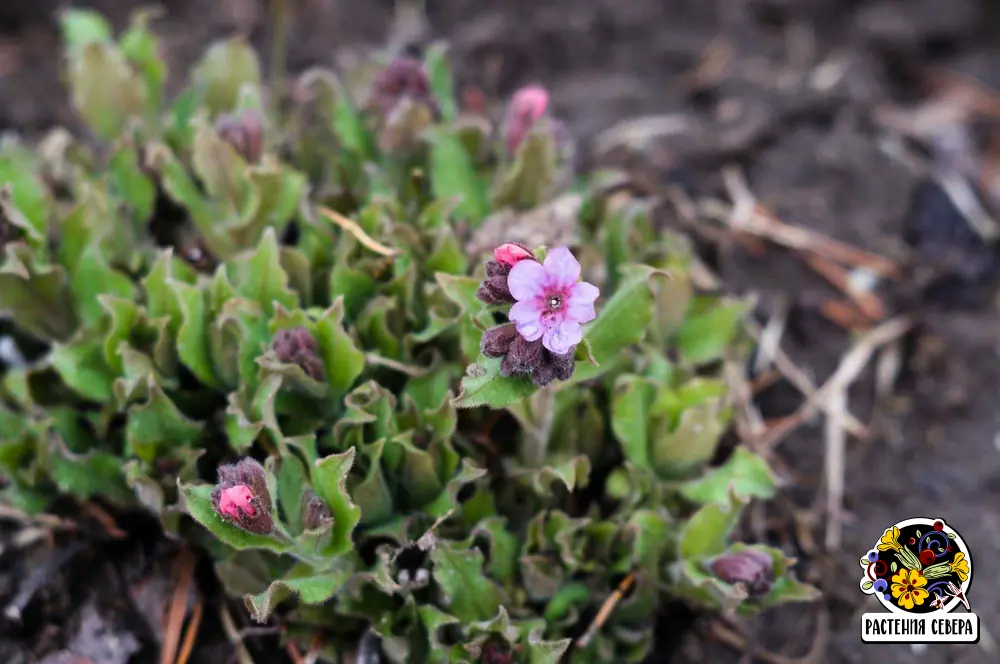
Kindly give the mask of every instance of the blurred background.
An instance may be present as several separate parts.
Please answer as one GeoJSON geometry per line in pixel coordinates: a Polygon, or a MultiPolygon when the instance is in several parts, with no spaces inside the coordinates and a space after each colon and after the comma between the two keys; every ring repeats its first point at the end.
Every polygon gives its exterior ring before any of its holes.
{"type": "MultiPolygon", "coordinates": [[[[524,83],[539,83],[551,89],[555,108],[583,147],[581,167],[622,167],[645,189],[663,195],[663,222],[689,233],[699,248],[705,286],[758,297],[757,323],[765,339],[760,351],[778,370],[752,371],[753,403],[768,434],[759,437],[787,483],[779,499],[754,509],[747,537],[775,542],[800,559],[799,575],[824,589],[824,602],[766,615],[747,627],[752,638],[737,641],[701,617],[665,623],[656,662],[880,662],[972,663],[1000,661],[1000,501],[1000,225],[1000,3],[984,0],[431,0],[424,2],[287,0],[287,69],[292,75],[314,65],[347,68],[363,54],[442,39],[449,43],[460,82],[499,100],[524,83]],[[961,533],[972,552],[976,572],[969,597],[984,634],[978,646],[875,646],[860,643],[859,621],[864,599],[858,589],[858,559],[896,521],[918,516],[944,519],[961,533]],[[804,390],[824,384],[839,368],[850,380],[846,449],[829,417],[797,418],[804,390]],[[758,204],[774,222],[767,228],[742,229],[736,216],[707,220],[714,201],[758,204]],[[820,244],[856,257],[847,269],[808,259],[800,249],[820,244]],[[897,333],[866,355],[870,332],[895,323],[897,333]],[[882,258],[893,276],[875,278],[867,251],[882,258]]],[[[0,129],[34,138],[58,125],[79,131],[59,78],[59,37],[54,13],[65,4],[97,8],[122,28],[139,1],[77,2],[4,0],[0,2],[0,129]]],[[[266,53],[275,34],[268,4],[258,0],[166,0],[156,26],[173,72],[184,72],[214,38],[243,32],[266,53]]],[[[32,661],[16,630],[0,629],[0,661],[32,661]]],[[[204,645],[191,661],[227,662],[226,648],[204,645]]],[[[49,639],[69,627],[53,623],[49,639]]]]}

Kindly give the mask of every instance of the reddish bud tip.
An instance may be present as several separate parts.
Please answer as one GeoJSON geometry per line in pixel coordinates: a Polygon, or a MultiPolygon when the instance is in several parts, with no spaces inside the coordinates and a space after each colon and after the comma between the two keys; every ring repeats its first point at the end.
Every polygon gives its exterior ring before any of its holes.
{"type": "Polygon", "coordinates": [[[261,534],[270,534],[273,529],[273,521],[270,513],[272,504],[267,486],[265,470],[262,465],[252,458],[244,458],[239,463],[221,466],[218,471],[219,480],[212,493],[212,500],[215,511],[224,519],[250,532],[261,534]]]}
{"type": "Polygon", "coordinates": [[[519,243],[512,242],[508,242],[498,247],[494,251],[494,257],[497,262],[503,265],[510,267],[522,260],[529,259],[536,260],[534,254],[525,246],[519,243]]]}
{"type": "Polygon", "coordinates": [[[505,134],[505,143],[508,154],[514,155],[522,142],[536,122],[546,113],[549,103],[549,94],[545,89],[539,86],[527,86],[517,91],[514,95],[507,112],[505,134]]]}
{"type": "Polygon", "coordinates": [[[515,655],[511,647],[505,640],[500,637],[492,637],[483,645],[479,659],[480,664],[514,664],[516,660],[515,655]]]}
{"type": "Polygon", "coordinates": [[[254,516],[256,510],[252,503],[253,499],[253,495],[248,486],[240,485],[221,490],[219,509],[223,515],[236,519],[240,518],[240,510],[250,516],[254,516]]]}
{"type": "Polygon", "coordinates": [[[231,145],[236,152],[242,156],[247,163],[254,164],[260,161],[263,151],[263,122],[259,112],[248,110],[239,115],[226,115],[220,116],[216,123],[216,130],[220,137],[231,145]]]}

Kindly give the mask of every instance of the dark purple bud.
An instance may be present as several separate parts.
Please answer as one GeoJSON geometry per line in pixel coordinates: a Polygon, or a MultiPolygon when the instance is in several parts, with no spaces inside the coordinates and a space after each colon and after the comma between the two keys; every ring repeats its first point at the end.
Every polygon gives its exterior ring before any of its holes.
{"type": "Polygon", "coordinates": [[[218,470],[218,482],[212,493],[212,500],[215,511],[225,520],[253,533],[262,534],[270,534],[274,528],[271,514],[272,502],[267,486],[265,470],[261,464],[248,456],[235,464],[220,466],[218,470]]]}
{"type": "Polygon", "coordinates": [[[514,343],[519,337],[514,324],[506,324],[486,330],[483,334],[481,342],[481,349],[483,353],[489,357],[497,358],[506,356],[514,343]]]}
{"type": "Polygon", "coordinates": [[[376,107],[383,118],[388,117],[399,102],[406,98],[423,103],[430,107],[436,118],[439,112],[436,101],[431,93],[430,78],[422,61],[405,56],[400,56],[383,69],[375,80],[371,102],[376,107]]]}
{"type": "Polygon", "coordinates": [[[329,508],[326,504],[311,488],[304,493],[302,501],[302,524],[303,530],[314,530],[322,527],[332,522],[332,514],[329,508]]]}
{"type": "Polygon", "coordinates": [[[491,259],[486,265],[486,275],[477,290],[477,298],[488,305],[513,304],[516,300],[511,294],[506,281],[511,268],[491,259]]]}
{"type": "Polygon", "coordinates": [[[750,596],[758,596],[766,594],[770,590],[773,579],[773,558],[766,553],[750,549],[746,549],[735,553],[722,555],[714,559],[710,565],[711,572],[721,580],[730,584],[741,584],[745,586],[750,596]]]}
{"type": "Polygon", "coordinates": [[[560,355],[552,354],[548,349],[543,349],[541,360],[530,376],[538,387],[543,387],[555,380],[567,380],[572,376],[575,366],[574,356],[575,346],[566,354],[560,355]]]}
{"type": "Polygon", "coordinates": [[[481,664],[514,664],[516,660],[513,650],[507,641],[498,636],[493,636],[483,644],[478,662],[481,664]]]}
{"type": "Polygon", "coordinates": [[[230,144],[238,154],[242,156],[247,163],[256,164],[261,158],[263,151],[263,123],[260,114],[253,110],[248,110],[239,115],[221,115],[216,122],[216,130],[221,138],[230,144]]]}
{"type": "Polygon", "coordinates": [[[540,339],[530,342],[518,335],[511,346],[510,350],[501,365],[501,375],[508,376],[533,373],[543,362],[545,350],[540,339]]]}
{"type": "Polygon", "coordinates": [[[314,338],[309,330],[302,326],[279,331],[275,336],[272,345],[275,354],[280,362],[299,366],[307,376],[317,381],[324,381],[324,369],[323,364],[318,354],[317,345],[314,338]]]}

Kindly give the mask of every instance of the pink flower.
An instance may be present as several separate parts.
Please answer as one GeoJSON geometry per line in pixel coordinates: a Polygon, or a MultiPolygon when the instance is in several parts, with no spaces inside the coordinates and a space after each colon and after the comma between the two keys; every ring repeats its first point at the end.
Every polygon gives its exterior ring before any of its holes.
{"type": "Polygon", "coordinates": [[[508,276],[508,287],[511,294],[517,301],[510,310],[509,319],[515,323],[517,331],[527,342],[542,340],[542,345],[553,354],[562,355],[569,353],[582,339],[581,325],[596,318],[594,304],[599,294],[598,287],[586,282],[579,282],[582,267],[566,247],[559,247],[550,252],[543,263],[524,259],[516,263],[508,276]]]}
{"type": "Polygon", "coordinates": [[[534,125],[546,112],[549,102],[548,92],[540,86],[529,86],[520,89],[514,95],[507,112],[505,135],[505,143],[508,154],[514,155],[522,142],[534,125]]]}
{"type": "Polygon", "coordinates": [[[241,518],[240,510],[249,516],[254,516],[256,511],[253,505],[253,495],[249,487],[242,485],[227,488],[221,491],[219,502],[219,510],[222,515],[228,516],[237,519],[241,518]]]}

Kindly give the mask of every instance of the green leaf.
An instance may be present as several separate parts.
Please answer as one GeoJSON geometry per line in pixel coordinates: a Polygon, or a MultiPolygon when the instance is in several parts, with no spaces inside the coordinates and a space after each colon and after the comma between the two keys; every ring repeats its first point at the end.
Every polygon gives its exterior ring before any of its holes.
{"type": "Polygon", "coordinates": [[[1,145],[0,150],[0,190],[0,212],[5,221],[19,229],[32,246],[42,246],[47,238],[50,216],[54,206],[52,199],[39,175],[34,155],[25,150],[8,145],[1,145]]]}
{"type": "Polygon", "coordinates": [[[343,325],[344,315],[344,298],[338,297],[331,306],[322,315],[316,323],[315,335],[318,351],[323,361],[326,378],[333,398],[338,401],[349,392],[365,368],[365,358],[364,353],[345,330],[343,325]]]}
{"type": "Polygon", "coordinates": [[[573,639],[567,638],[556,640],[543,640],[541,637],[541,631],[530,635],[526,651],[528,664],[557,664],[562,661],[564,654],[568,651],[573,639]]]}
{"type": "Polygon", "coordinates": [[[260,86],[262,79],[260,62],[253,47],[242,37],[236,37],[212,44],[192,72],[193,85],[198,91],[203,103],[213,115],[234,110],[239,100],[240,90],[243,85],[260,86]]]}
{"type": "Polygon", "coordinates": [[[78,52],[69,58],[67,74],[73,107],[96,135],[103,140],[110,141],[122,133],[131,117],[142,117],[147,105],[147,93],[145,84],[132,68],[121,50],[113,43],[102,41],[90,41],[81,46],[78,52]]]}
{"type": "Polygon", "coordinates": [[[458,135],[444,128],[437,128],[431,131],[431,146],[429,166],[429,176],[433,193],[436,198],[443,199],[459,198],[456,215],[467,218],[472,227],[477,227],[490,211],[490,205],[484,184],[476,173],[472,160],[458,135]]]}
{"type": "Polygon", "coordinates": [[[637,375],[622,375],[616,380],[611,408],[612,414],[612,431],[621,445],[626,458],[640,468],[652,470],[652,463],[649,454],[650,432],[649,428],[650,420],[648,412],[656,397],[658,387],[653,381],[637,375]]]}
{"type": "Polygon", "coordinates": [[[592,379],[612,369],[623,350],[630,345],[636,344],[644,338],[647,327],[652,319],[654,299],[650,285],[654,278],[668,276],[664,272],[645,265],[629,265],[622,268],[619,288],[599,311],[596,319],[584,327],[584,339],[588,341],[593,355],[598,364],[579,363],[571,380],[562,383],[561,388],[592,379]]]}
{"type": "Polygon", "coordinates": [[[455,119],[458,111],[455,98],[453,75],[447,57],[447,46],[442,43],[431,44],[425,53],[424,59],[430,78],[431,89],[440,109],[444,123],[449,124],[455,119]]]}
{"type": "Polygon", "coordinates": [[[717,555],[725,551],[727,539],[740,518],[743,504],[738,501],[732,501],[728,506],[715,503],[706,504],[693,514],[682,530],[678,550],[679,557],[683,559],[717,555]]]}
{"type": "Polygon", "coordinates": [[[481,354],[476,364],[470,366],[462,380],[460,392],[451,402],[455,408],[472,408],[485,405],[493,409],[499,409],[517,402],[535,393],[538,388],[527,376],[504,377],[500,374],[501,358],[489,358],[481,354]]]}
{"type": "Polygon", "coordinates": [[[133,221],[138,224],[144,224],[151,218],[156,200],[156,186],[141,170],[138,150],[131,146],[123,146],[113,153],[108,164],[109,177],[112,185],[118,194],[131,209],[133,221]]]}
{"type": "Polygon", "coordinates": [[[276,303],[289,310],[299,308],[299,295],[288,288],[288,277],[281,265],[280,248],[273,228],[267,228],[257,249],[244,255],[235,264],[236,273],[233,278],[236,293],[260,304],[267,316],[274,316],[276,303]]]}
{"type": "Polygon", "coordinates": [[[50,356],[51,365],[68,386],[86,399],[99,403],[109,403],[114,397],[114,381],[116,377],[105,360],[103,342],[98,339],[89,340],[81,337],[65,345],[55,344],[50,356]]]}
{"type": "Polygon", "coordinates": [[[4,259],[0,269],[0,313],[14,320],[21,329],[41,339],[64,341],[70,337],[76,325],[76,318],[68,297],[68,278],[64,268],[57,266],[38,266],[32,253],[26,245],[14,243],[4,247],[4,259]]]}
{"type": "Polygon", "coordinates": [[[663,479],[672,480],[686,478],[709,462],[714,455],[719,441],[726,428],[727,410],[722,398],[714,398],[695,405],[690,405],[681,412],[677,426],[673,430],[669,430],[670,422],[661,419],[657,422],[658,426],[652,435],[650,452],[652,465],[657,474],[663,479]]]}
{"type": "Polygon", "coordinates": [[[130,21],[130,25],[120,37],[119,44],[123,52],[141,73],[146,86],[149,108],[157,112],[162,108],[164,97],[164,88],[167,76],[167,66],[160,56],[160,47],[159,40],[148,28],[148,23],[159,14],[156,9],[141,9],[134,13],[130,21]]]}
{"type": "Polygon", "coordinates": [[[678,350],[685,361],[696,365],[709,363],[720,359],[732,341],[739,321],[746,311],[746,304],[742,302],[720,303],[703,312],[688,316],[677,332],[676,339],[678,350]]]}
{"type": "Polygon", "coordinates": [[[554,182],[557,168],[557,149],[551,132],[544,121],[531,131],[518,148],[514,161],[505,171],[501,171],[492,195],[494,208],[512,207],[519,210],[530,211],[544,202],[554,182]]]}
{"type": "Polygon", "coordinates": [[[242,210],[249,196],[248,167],[243,159],[229,142],[222,139],[215,130],[206,120],[201,119],[195,122],[195,135],[191,162],[194,172],[211,198],[226,204],[227,209],[233,212],[242,210]]]}
{"type": "Polygon", "coordinates": [[[63,44],[67,54],[72,57],[76,55],[87,45],[94,42],[110,42],[113,36],[111,25],[99,12],[87,9],[65,8],[57,13],[63,44]]]}
{"type": "Polygon", "coordinates": [[[175,295],[182,322],[177,333],[177,348],[180,361],[204,384],[214,387],[222,387],[222,382],[214,367],[208,334],[207,301],[208,295],[203,289],[178,281],[167,282],[175,295]]]}
{"type": "Polygon", "coordinates": [[[724,465],[707,473],[701,478],[684,483],[680,488],[680,493],[688,500],[699,503],[714,503],[728,504],[730,491],[740,497],[770,499],[774,495],[775,479],[766,460],[741,446],[736,449],[724,465]]]}
{"type": "Polygon", "coordinates": [[[501,594],[497,586],[484,575],[482,553],[476,548],[459,548],[460,545],[440,540],[430,555],[433,565],[432,574],[442,593],[442,603],[450,614],[465,622],[489,619],[495,615],[501,603],[501,594]]]}
{"type": "Polygon", "coordinates": [[[874,586],[874,582],[869,580],[865,581],[862,585],[862,589],[865,591],[869,590],[874,586]]]}
{"type": "Polygon", "coordinates": [[[343,554],[353,547],[351,536],[361,517],[361,510],[352,501],[348,493],[346,482],[348,474],[353,466],[356,451],[353,447],[340,454],[333,454],[316,461],[312,469],[312,482],[315,491],[330,509],[334,520],[330,541],[323,552],[325,556],[334,556],[343,554]]]}
{"type": "Polygon", "coordinates": [[[71,453],[60,441],[54,441],[50,461],[52,479],[61,492],[70,494],[82,500],[87,500],[96,495],[103,495],[115,501],[124,502],[129,500],[132,495],[125,483],[122,471],[122,459],[106,452],[95,451],[82,454],[71,453]]]}
{"type": "Polygon", "coordinates": [[[327,602],[342,588],[350,577],[350,570],[340,569],[317,573],[305,564],[299,564],[291,570],[286,577],[272,582],[266,591],[257,595],[246,595],[244,599],[246,607],[255,621],[261,624],[265,624],[277,605],[295,595],[302,604],[317,605],[327,602]]]}
{"type": "Polygon", "coordinates": [[[480,521],[472,531],[473,536],[486,538],[490,542],[489,553],[489,561],[486,565],[486,572],[493,578],[506,585],[513,583],[516,577],[521,544],[517,537],[509,532],[506,526],[507,521],[506,517],[492,516],[480,521]]]}
{"type": "Polygon", "coordinates": [[[291,542],[283,541],[274,536],[251,533],[225,520],[215,512],[211,497],[213,487],[207,484],[193,485],[184,485],[178,479],[178,486],[184,498],[185,508],[188,514],[224,543],[237,550],[256,549],[268,550],[274,553],[286,553],[294,549],[291,542]]]}
{"type": "Polygon", "coordinates": [[[170,457],[175,449],[192,445],[196,440],[205,425],[190,419],[183,415],[177,407],[155,382],[151,380],[148,387],[149,396],[146,403],[129,407],[126,429],[126,442],[130,450],[146,463],[154,464],[160,456],[170,457]]]}

